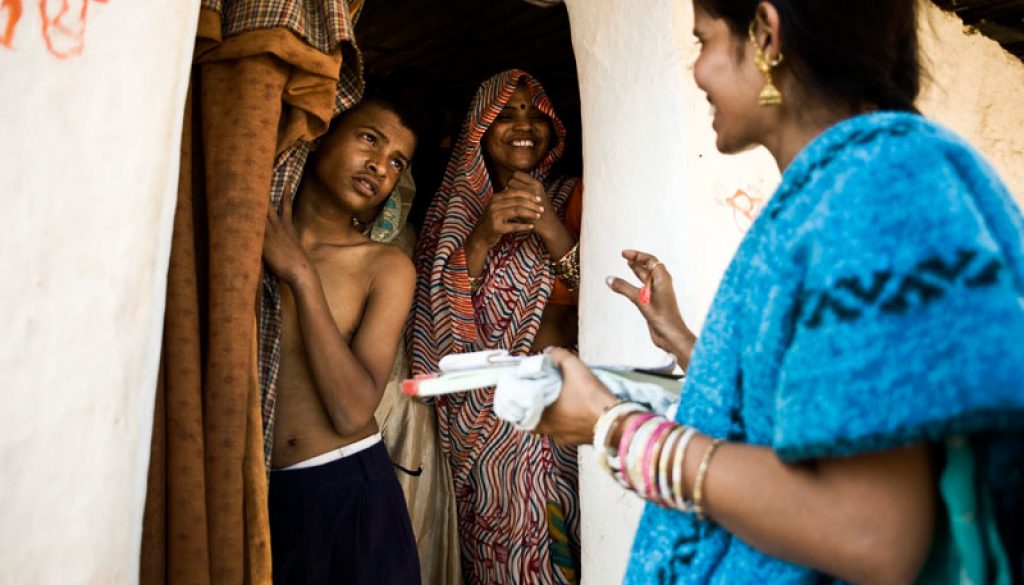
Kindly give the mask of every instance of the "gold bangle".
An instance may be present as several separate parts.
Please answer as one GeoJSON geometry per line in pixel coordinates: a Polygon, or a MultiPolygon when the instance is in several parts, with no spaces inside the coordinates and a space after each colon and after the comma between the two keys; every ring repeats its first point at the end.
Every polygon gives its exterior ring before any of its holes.
{"type": "Polygon", "coordinates": [[[724,441],[721,439],[714,439],[705,451],[701,460],[694,483],[693,494],[693,505],[697,518],[702,521],[706,520],[706,515],[704,507],[704,482],[711,459],[714,453],[717,449],[724,441]]]}
{"type": "Polygon", "coordinates": [[[576,242],[554,265],[554,271],[556,276],[564,281],[570,290],[578,290],[581,278],[580,269],[579,246],[579,242],[576,242]]]}

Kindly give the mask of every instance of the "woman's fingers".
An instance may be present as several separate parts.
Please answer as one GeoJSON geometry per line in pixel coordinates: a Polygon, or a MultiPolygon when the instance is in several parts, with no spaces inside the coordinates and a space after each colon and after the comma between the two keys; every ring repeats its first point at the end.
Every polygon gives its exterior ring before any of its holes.
{"type": "Polygon", "coordinates": [[[494,218],[494,222],[493,229],[498,233],[504,234],[508,233],[528,231],[534,228],[535,217],[524,218],[512,211],[509,211],[497,214],[494,218]]]}
{"type": "Polygon", "coordinates": [[[543,199],[526,191],[517,189],[503,192],[493,200],[493,205],[520,205],[533,208],[539,212],[543,211],[543,199]]]}
{"type": "Polygon", "coordinates": [[[528,173],[520,171],[515,171],[509,181],[508,186],[515,188],[524,188],[531,191],[539,191],[540,193],[544,192],[543,184],[539,180],[528,173]]]}
{"type": "Polygon", "coordinates": [[[492,212],[496,214],[504,214],[507,218],[510,214],[523,219],[534,220],[538,219],[543,214],[543,208],[537,206],[515,201],[497,203],[492,212]]]}
{"type": "Polygon", "coordinates": [[[573,353],[564,348],[553,346],[545,349],[543,354],[550,356],[555,365],[561,368],[563,363],[568,359],[576,357],[573,353]]]}
{"type": "Polygon", "coordinates": [[[627,261],[627,264],[639,280],[645,284],[653,284],[654,281],[662,282],[662,279],[670,279],[671,277],[664,265],[656,256],[646,253],[634,250],[623,250],[622,255],[627,261]]]}
{"type": "MultiPolygon", "coordinates": [[[[500,230],[512,226],[518,227],[524,225],[532,226],[539,218],[539,214],[534,213],[531,209],[520,206],[511,206],[509,207],[497,209],[492,216],[494,224],[494,228],[500,230]]],[[[514,230],[518,232],[523,230],[514,230]]]]}
{"type": "Polygon", "coordinates": [[[640,296],[641,289],[630,284],[626,281],[622,279],[614,277],[608,277],[605,282],[611,290],[625,297],[635,305],[641,309],[640,296]]]}

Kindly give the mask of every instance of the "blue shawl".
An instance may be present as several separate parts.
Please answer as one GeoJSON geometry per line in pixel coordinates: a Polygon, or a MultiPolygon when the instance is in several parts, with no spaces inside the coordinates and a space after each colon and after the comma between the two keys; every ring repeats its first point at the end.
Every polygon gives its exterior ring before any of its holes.
{"type": "MultiPolygon", "coordinates": [[[[862,115],[839,123],[812,141],[784,173],[781,185],[746,235],[722,280],[692,358],[676,419],[712,436],[769,447],[789,462],[889,449],[921,441],[938,442],[951,436],[1024,431],[1024,221],[1002,181],[976,152],[957,136],[917,115],[886,112],[862,115]]],[[[626,583],[829,583],[828,576],[764,555],[712,522],[698,522],[693,516],[648,504],[635,539],[626,583]]]]}

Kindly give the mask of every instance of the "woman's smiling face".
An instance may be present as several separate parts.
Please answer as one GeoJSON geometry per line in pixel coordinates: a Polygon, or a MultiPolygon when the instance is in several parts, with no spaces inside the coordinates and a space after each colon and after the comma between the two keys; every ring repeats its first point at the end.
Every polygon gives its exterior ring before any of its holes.
{"type": "Polygon", "coordinates": [[[717,136],[716,146],[722,153],[736,153],[758,143],[759,129],[763,122],[757,96],[765,82],[753,63],[753,46],[748,40],[735,36],[724,19],[713,18],[700,5],[695,5],[695,20],[694,33],[700,45],[700,53],[693,67],[695,82],[706,94],[714,113],[713,126],[717,136]]]}
{"type": "Polygon", "coordinates": [[[497,179],[502,183],[516,171],[529,172],[537,168],[551,146],[552,127],[550,118],[538,109],[532,102],[529,89],[524,85],[519,85],[489,128],[483,138],[483,147],[490,160],[497,179]]]}

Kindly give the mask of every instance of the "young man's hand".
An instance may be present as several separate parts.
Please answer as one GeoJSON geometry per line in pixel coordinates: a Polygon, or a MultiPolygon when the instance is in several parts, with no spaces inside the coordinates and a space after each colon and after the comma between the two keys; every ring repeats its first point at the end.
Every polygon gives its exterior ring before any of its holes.
{"type": "Polygon", "coordinates": [[[286,196],[281,205],[281,211],[280,216],[271,204],[269,208],[263,247],[263,259],[269,269],[281,279],[291,285],[297,281],[301,276],[308,273],[313,268],[309,258],[302,246],[292,220],[292,205],[286,196]]]}

